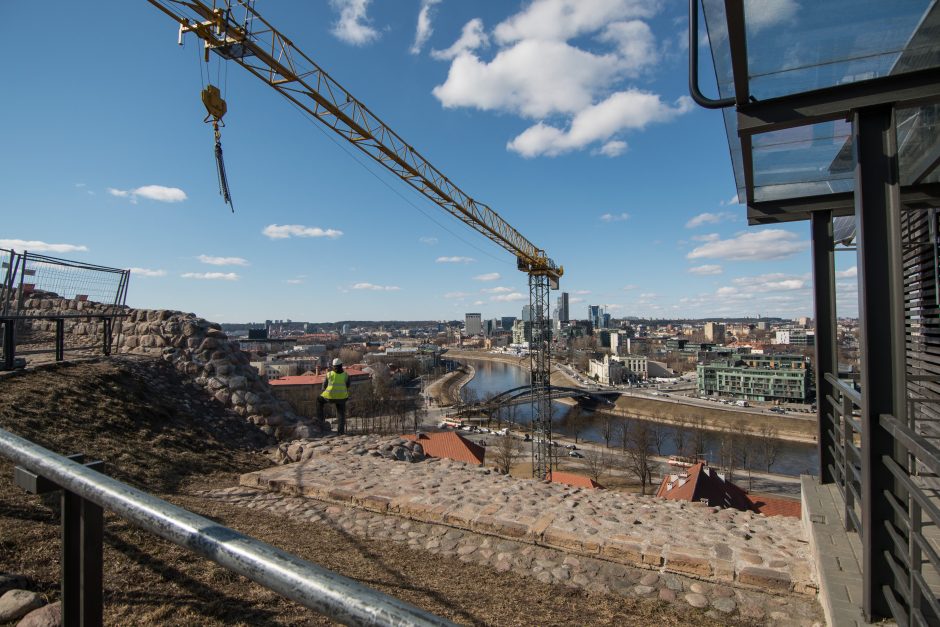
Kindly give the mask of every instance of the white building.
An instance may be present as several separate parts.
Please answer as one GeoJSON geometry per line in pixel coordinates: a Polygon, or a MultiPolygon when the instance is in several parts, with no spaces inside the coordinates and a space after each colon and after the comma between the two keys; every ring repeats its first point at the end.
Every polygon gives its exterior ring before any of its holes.
{"type": "Polygon", "coordinates": [[[611,360],[609,355],[606,354],[603,361],[595,360],[590,360],[588,373],[591,378],[597,377],[597,382],[607,385],[618,384],[622,381],[623,375],[623,367],[621,363],[615,360],[611,360]]]}
{"type": "Polygon", "coordinates": [[[631,341],[626,333],[614,332],[610,332],[610,343],[611,353],[616,356],[623,355],[631,353],[631,341]]]}
{"type": "Polygon", "coordinates": [[[614,358],[623,365],[624,374],[631,374],[640,379],[647,379],[649,375],[648,368],[648,360],[647,356],[639,355],[624,355],[614,358]]]}
{"type": "Polygon", "coordinates": [[[465,313],[465,331],[467,336],[476,336],[482,334],[482,317],[480,313],[465,313]]]}

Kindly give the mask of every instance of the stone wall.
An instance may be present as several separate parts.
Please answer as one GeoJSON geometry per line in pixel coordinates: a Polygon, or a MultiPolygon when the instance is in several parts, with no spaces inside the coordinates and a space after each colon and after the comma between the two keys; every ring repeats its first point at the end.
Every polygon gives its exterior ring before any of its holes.
{"type": "MultiPolygon", "coordinates": [[[[249,364],[248,355],[239,349],[237,343],[229,340],[219,324],[210,322],[191,313],[168,310],[137,309],[125,307],[119,311],[124,316],[114,321],[112,353],[150,355],[173,363],[177,370],[191,378],[217,401],[280,440],[291,440],[321,435],[329,426],[316,423],[314,419],[297,415],[287,402],[275,397],[268,385],[249,364]]],[[[34,292],[24,299],[21,314],[51,316],[74,316],[65,320],[66,347],[77,344],[91,344],[94,338],[102,338],[103,326],[102,320],[80,316],[107,313],[114,310],[103,304],[62,298],[47,292],[34,292]]],[[[30,330],[46,335],[55,331],[55,320],[34,320],[26,323],[30,330]]]]}

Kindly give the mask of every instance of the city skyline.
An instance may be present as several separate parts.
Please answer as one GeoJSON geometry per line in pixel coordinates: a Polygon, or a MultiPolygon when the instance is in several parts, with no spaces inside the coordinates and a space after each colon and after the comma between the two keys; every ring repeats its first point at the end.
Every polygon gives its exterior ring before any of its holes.
{"type": "MultiPolygon", "coordinates": [[[[45,44],[38,48],[20,28],[6,40],[10,50],[32,50],[25,60],[9,54],[4,68],[15,89],[0,105],[7,121],[7,150],[0,159],[9,182],[0,193],[6,212],[0,245],[133,270],[128,301],[132,306],[181,309],[223,322],[257,319],[459,319],[470,310],[491,318],[517,313],[529,299],[526,278],[509,255],[361,158],[302,116],[262,83],[214,59],[207,69],[224,90],[229,109],[221,136],[236,213],[232,216],[217,194],[211,135],[199,97],[206,69],[193,38],[176,47],[176,26],[147,3],[109,2],[87,9],[56,1],[45,44]],[[64,117],[56,100],[31,97],[48,89],[48,67],[69,79],[69,115],[64,117]],[[108,33],[74,42],[73,31],[108,33]]],[[[344,10],[344,1],[285,6],[261,3],[257,9],[471,196],[486,202],[566,269],[561,288],[570,294],[570,316],[580,319],[589,304],[601,305],[614,317],[702,318],[812,315],[808,224],[748,228],[737,200],[720,113],[692,107],[686,92],[686,7],[673,3],[610,0],[587,4],[561,0],[514,3],[415,2],[398,4],[360,3],[361,12],[344,10]],[[556,20],[553,11],[566,11],[572,19],[556,20]]],[[[856,316],[855,254],[837,254],[840,315],[856,316]]],[[[37,20],[40,8],[16,1],[3,6],[8,20],[37,20]]],[[[773,15],[775,20],[800,20],[796,10],[773,15]]]]}

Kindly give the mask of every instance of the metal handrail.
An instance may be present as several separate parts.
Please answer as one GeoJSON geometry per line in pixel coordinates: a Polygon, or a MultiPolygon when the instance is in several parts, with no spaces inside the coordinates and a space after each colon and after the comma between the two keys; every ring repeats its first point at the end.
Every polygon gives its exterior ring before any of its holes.
{"type": "Polygon", "coordinates": [[[736,104],[736,99],[732,97],[720,99],[712,99],[702,94],[699,84],[698,67],[698,0],[689,0],[689,87],[690,95],[696,103],[705,108],[712,109],[719,109],[729,107],[736,104]]]}
{"type": "Polygon", "coordinates": [[[0,428],[0,454],[22,467],[53,482],[60,487],[113,512],[136,525],[252,580],[292,600],[342,623],[353,625],[449,625],[453,624],[396,598],[383,594],[256,539],[245,535],[104,475],[0,428]]]}
{"type": "Polygon", "coordinates": [[[839,390],[842,394],[846,396],[857,406],[861,406],[862,402],[861,393],[843,379],[835,376],[831,373],[827,373],[824,375],[826,380],[839,390]]]}

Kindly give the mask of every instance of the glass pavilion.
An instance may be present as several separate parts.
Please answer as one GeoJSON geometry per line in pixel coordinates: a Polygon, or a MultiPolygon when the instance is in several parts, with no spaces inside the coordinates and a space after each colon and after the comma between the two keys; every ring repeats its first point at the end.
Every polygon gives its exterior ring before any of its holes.
{"type": "Polygon", "coordinates": [[[837,486],[847,535],[856,533],[861,547],[862,610],[867,621],[893,617],[901,625],[940,625],[940,291],[937,286],[940,257],[940,55],[940,0],[699,0],[718,85],[718,98],[703,96],[698,85],[699,1],[690,0],[690,91],[700,106],[722,109],[739,197],[747,205],[748,224],[761,225],[809,220],[812,231],[816,333],[816,359],[820,463],[818,484],[837,486]],[[834,251],[838,242],[854,241],[858,262],[860,374],[840,378],[837,359],[834,251]]]}

